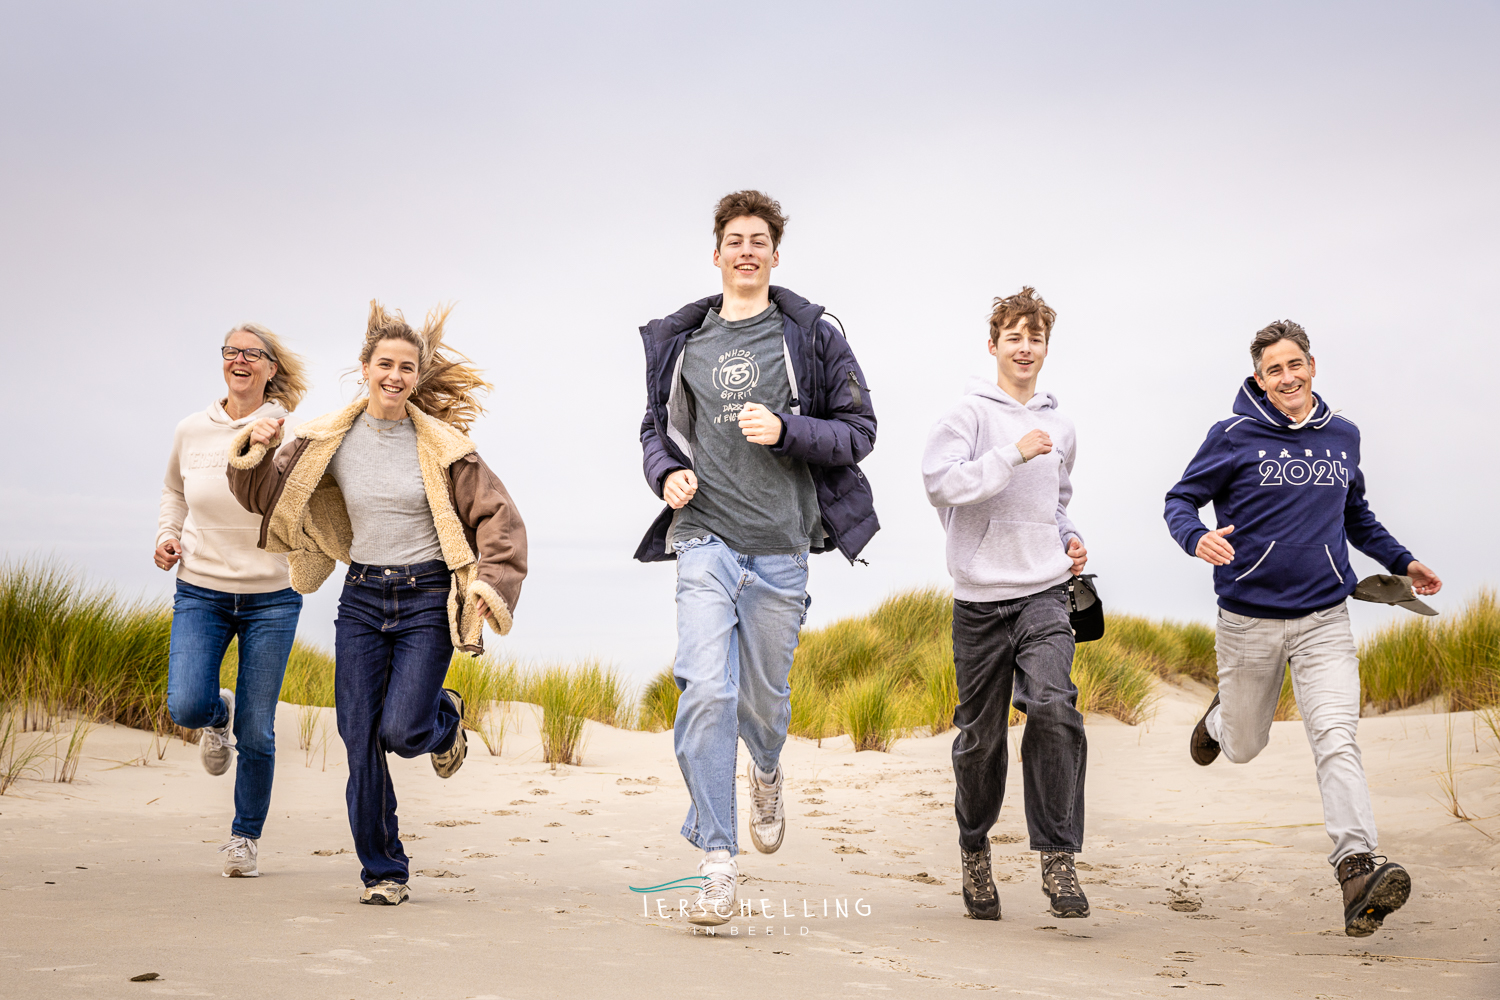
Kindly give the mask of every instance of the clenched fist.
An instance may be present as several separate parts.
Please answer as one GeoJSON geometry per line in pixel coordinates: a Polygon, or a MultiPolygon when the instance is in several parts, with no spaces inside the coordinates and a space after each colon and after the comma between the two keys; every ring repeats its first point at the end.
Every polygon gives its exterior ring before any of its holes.
{"type": "Polygon", "coordinates": [[[1016,442],[1016,446],[1025,462],[1039,455],[1050,453],[1054,449],[1050,437],[1046,432],[1039,429],[1033,429],[1016,442]]]}
{"type": "Polygon", "coordinates": [[[761,404],[746,403],[740,412],[738,419],[738,424],[745,438],[752,443],[768,446],[774,446],[781,437],[782,423],[779,417],[761,404]]]}
{"type": "Polygon", "coordinates": [[[663,485],[663,498],[672,509],[679,509],[686,505],[696,493],[698,485],[695,474],[690,469],[679,469],[668,476],[663,485]]]}
{"type": "Polygon", "coordinates": [[[269,446],[279,438],[285,417],[273,420],[269,418],[264,418],[257,421],[252,425],[249,443],[269,446]]]}
{"type": "Polygon", "coordinates": [[[159,569],[170,570],[180,560],[182,552],[180,540],[170,538],[163,541],[156,549],[154,553],[154,562],[159,569]]]}

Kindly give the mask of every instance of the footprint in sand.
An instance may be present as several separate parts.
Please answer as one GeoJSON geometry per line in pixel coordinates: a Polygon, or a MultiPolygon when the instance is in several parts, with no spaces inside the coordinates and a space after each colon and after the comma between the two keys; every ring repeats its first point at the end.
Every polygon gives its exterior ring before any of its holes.
{"type": "Polygon", "coordinates": [[[471,825],[479,825],[478,821],[468,820],[447,819],[443,820],[429,822],[425,825],[448,828],[471,825]]]}

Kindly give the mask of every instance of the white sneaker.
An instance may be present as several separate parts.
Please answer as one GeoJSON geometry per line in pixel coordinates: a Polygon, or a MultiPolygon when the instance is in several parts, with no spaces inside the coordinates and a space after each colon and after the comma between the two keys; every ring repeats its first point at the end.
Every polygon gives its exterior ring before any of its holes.
{"type": "Polygon", "coordinates": [[[223,877],[248,878],[258,877],[258,841],[233,834],[228,842],[219,848],[219,852],[227,852],[223,873],[223,877]]]}
{"type": "Polygon", "coordinates": [[[222,727],[206,727],[201,732],[199,743],[201,760],[206,771],[211,775],[223,775],[228,769],[233,758],[234,746],[233,728],[235,707],[235,696],[233,691],[222,687],[219,693],[228,710],[228,717],[222,727]]]}
{"type": "Polygon", "coordinates": [[[773,853],[781,846],[786,827],[782,792],[783,784],[783,772],[778,762],[772,783],[764,783],[758,777],[756,766],[752,759],[747,768],[752,806],[749,827],[752,842],[758,851],[768,854],[773,853]]]}
{"type": "Polygon", "coordinates": [[[737,892],[737,862],[726,848],[706,853],[698,868],[703,880],[699,895],[689,912],[688,921],[701,926],[717,926],[733,918],[737,892]]]}

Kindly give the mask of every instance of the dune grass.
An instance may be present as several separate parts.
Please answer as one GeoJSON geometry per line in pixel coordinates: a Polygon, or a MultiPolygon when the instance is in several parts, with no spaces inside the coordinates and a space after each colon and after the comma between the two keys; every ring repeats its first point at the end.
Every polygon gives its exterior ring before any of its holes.
{"type": "MultiPolygon", "coordinates": [[[[196,735],[173,725],[165,709],[171,612],[167,604],[124,600],[106,588],[89,589],[55,563],[0,564],[0,787],[50,768],[57,781],[72,775],[90,724],[101,721],[151,730],[161,737],[196,735]]],[[[897,593],[869,614],[803,632],[791,673],[791,733],[816,740],[849,732],[861,746],[888,746],[903,734],[949,730],[958,698],[951,649],[951,596],[939,589],[897,593]]],[[[505,704],[525,701],[543,706],[544,756],[578,760],[583,719],[656,731],[673,727],[679,695],[669,667],[648,683],[637,702],[616,670],[600,662],[530,665],[455,654],[447,683],[465,696],[465,722],[498,754],[505,735],[505,704]]],[[[1493,591],[1483,590],[1461,612],[1432,619],[1415,617],[1392,625],[1359,643],[1366,708],[1383,712],[1443,697],[1453,711],[1500,706],[1500,605],[1493,591]]],[[[1150,717],[1154,676],[1186,675],[1216,687],[1213,627],[1109,614],[1105,639],[1078,647],[1073,672],[1082,711],[1108,713],[1132,725],[1150,717]]],[[[299,743],[310,753],[322,711],[334,704],[333,660],[327,651],[298,641],[289,662],[280,698],[300,706],[299,743]]],[[[232,644],[223,664],[221,684],[234,686],[236,653],[232,644]]],[[[1285,684],[1277,718],[1296,717],[1289,684],[1285,684]]]]}
{"type": "MultiPolygon", "coordinates": [[[[918,731],[934,734],[950,729],[959,698],[953,661],[951,595],[934,587],[896,594],[867,615],[845,619],[802,633],[791,671],[791,734],[817,740],[847,733],[860,749],[887,748],[902,735],[918,731]]],[[[1078,646],[1073,672],[1082,711],[1109,714],[1134,725],[1148,718],[1154,702],[1154,677],[1178,674],[1210,679],[1214,671],[1212,628],[1202,626],[1111,615],[1105,640],[1078,646]]],[[[639,713],[647,728],[669,728],[675,715],[676,689],[668,667],[649,683],[639,713]]]]}
{"type": "Polygon", "coordinates": [[[1412,616],[1391,624],[1360,642],[1362,702],[1380,712],[1409,707],[1439,697],[1445,698],[1450,711],[1481,709],[1500,703],[1500,605],[1493,590],[1483,589],[1458,613],[1433,618],[1412,616]]]}

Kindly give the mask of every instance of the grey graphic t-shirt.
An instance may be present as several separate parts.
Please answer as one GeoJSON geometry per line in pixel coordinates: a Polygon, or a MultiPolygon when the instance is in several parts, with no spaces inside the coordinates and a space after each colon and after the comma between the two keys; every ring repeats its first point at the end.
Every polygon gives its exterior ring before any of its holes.
{"type": "Polygon", "coordinates": [[[804,461],[774,454],[769,447],[748,442],[738,424],[739,413],[747,402],[757,403],[776,413],[787,413],[792,397],[783,348],[782,317],[774,303],[764,312],[744,320],[726,321],[711,309],[699,330],[688,337],[681,370],[692,416],[689,438],[699,488],[690,503],[676,513],[669,539],[674,542],[713,533],[742,555],[803,553],[825,537],[811,472],[804,461]]]}

